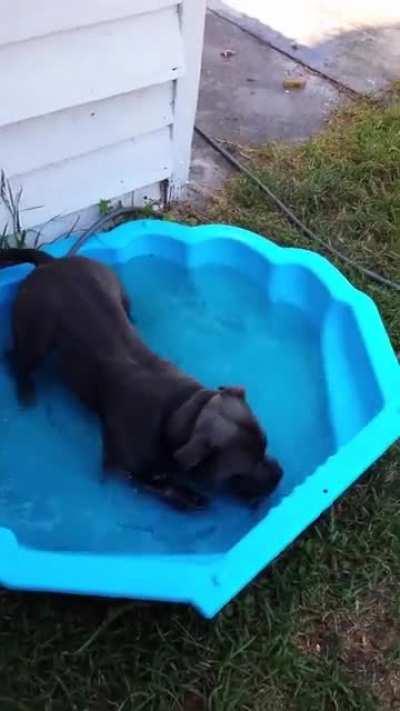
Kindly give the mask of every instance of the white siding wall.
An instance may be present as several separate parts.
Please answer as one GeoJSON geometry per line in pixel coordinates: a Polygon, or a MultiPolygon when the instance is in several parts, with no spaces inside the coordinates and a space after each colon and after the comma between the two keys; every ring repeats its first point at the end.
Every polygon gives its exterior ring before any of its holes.
{"type": "MultiPolygon", "coordinates": [[[[197,99],[206,0],[68,0],[64,2],[49,0],[0,0],[0,163],[15,190],[22,186],[22,217],[25,228],[53,221],[43,234],[48,237],[69,229],[76,222],[75,211],[97,204],[100,199],[111,199],[124,195],[124,200],[158,196],[160,182],[169,179],[175,198],[179,195],[188,174],[192,133],[197,99]]],[[[0,232],[8,219],[4,206],[0,206],[0,232]]]]}

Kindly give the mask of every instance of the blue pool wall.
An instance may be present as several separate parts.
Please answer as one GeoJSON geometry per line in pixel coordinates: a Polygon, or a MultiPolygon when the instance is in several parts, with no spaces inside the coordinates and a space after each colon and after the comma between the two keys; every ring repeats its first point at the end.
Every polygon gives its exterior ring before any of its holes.
{"type": "MultiPolygon", "coordinates": [[[[376,308],[369,298],[349,285],[347,281],[327,260],[302,250],[282,249],[252,233],[223,225],[192,228],[152,221],[140,221],[92,238],[86,247],[88,255],[105,261],[118,256],[118,250],[130,251],[131,257],[144,251],[139,243],[147,239],[149,248],[157,241],[157,253],[189,266],[199,263],[201,250],[207,260],[207,251],[215,262],[213,243],[208,250],[205,242],[232,239],[244,245],[243,258],[236,266],[239,270],[251,270],[254,276],[263,280],[275,267],[295,269],[298,277],[305,270],[306,287],[301,297],[315,319],[325,326],[320,343],[325,353],[339,352],[341,341],[354,361],[355,374],[351,369],[348,394],[337,384],[346,381],[348,357],[327,359],[326,378],[330,392],[332,416],[338,448],[333,455],[277,505],[227,553],[214,555],[125,555],[115,556],[43,551],[27,548],[19,543],[10,530],[0,529],[0,581],[10,588],[45,590],[186,602],[193,604],[207,617],[211,617],[314,520],[369,466],[400,436],[400,372],[398,363],[376,308]],[[311,303],[317,293],[314,280],[318,283],[318,304],[311,303]],[[349,408],[349,416],[343,417],[344,408],[349,408]],[[352,333],[349,343],[345,340],[350,329],[352,333]],[[339,331],[333,339],[332,333],[336,327],[339,331]]],[[[15,291],[17,281],[30,271],[30,267],[20,267],[4,271],[2,277],[3,297],[10,302],[15,291]]],[[[48,248],[56,256],[62,256],[73,242],[72,238],[48,248]]],[[[293,289],[280,284],[284,298],[299,298],[293,289]]],[[[221,257],[224,262],[224,250],[221,245],[221,257]]],[[[235,258],[227,253],[227,262],[235,258]]]]}

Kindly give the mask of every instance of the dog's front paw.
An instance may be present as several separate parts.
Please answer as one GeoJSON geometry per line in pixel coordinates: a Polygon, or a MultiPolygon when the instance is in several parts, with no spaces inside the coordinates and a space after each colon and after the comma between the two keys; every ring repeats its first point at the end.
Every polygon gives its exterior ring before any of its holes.
{"type": "Polygon", "coordinates": [[[178,510],[183,511],[197,511],[205,509],[209,504],[208,498],[187,486],[178,484],[171,483],[158,490],[157,492],[162,499],[178,510]]]}
{"type": "Polygon", "coordinates": [[[30,380],[22,380],[17,382],[17,394],[18,400],[23,407],[31,407],[36,404],[36,390],[33,381],[29,379],[30,380]]]}
{"type": "Polygon", "coordinates": [[[175,485],[171,487],[171,502],[176,504],[174,505],[183,510],[203,510],[209,506],[209,498],[186,486],[175,485]]]}
{"type": "MultiPolygon", "coordinates": [[[[205,509],[209,504],[209,499],[188,486],[182,484],[174,483],[166,474],[158,474],[150,476],[147,480],[136,479],[145,491],[154,494],[177,510],[184,511],[193,511],[205,509]]],[[[136,478],[132,477],[133,481],[136,478]]]]}

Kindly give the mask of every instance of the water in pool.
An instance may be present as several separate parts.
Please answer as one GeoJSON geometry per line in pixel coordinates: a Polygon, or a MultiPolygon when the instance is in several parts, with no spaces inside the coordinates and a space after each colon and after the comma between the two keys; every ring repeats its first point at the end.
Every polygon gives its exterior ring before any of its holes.
{"type": "MultiPolygon", "coordinates": [[[[217,498],[208,511],[189,514],[176,513],[161,502],[116,478],[104,484],[100,482],[101,450],[97,423],[62,386],[50,370],[39,377],[38,404],[27,410],[22,410],[16,401],[13,385],[4,367],[0,367],[0,525],[10,528],[24,545],[46,549],[109,552],[185,553],[219,552],[227,549],[243,535],[271,505],[275,505],[332,452],[333,444],[327,409],[324,379],[317,332],[301,311],[291,306],[269,303],[262,288],[229,268],[209,266],[189,271],[166,260],[142,256],[116,268],[131,298],[135,322],[145,341],[156,351],[209,386],[236,384],[245,385],[250,403],[267,430],[271,452],[281,460],[285,471],[284,479],[270,500],[256,511],[229,500],[217,498]]],[[[3,323],[7,317],[4,305],[1,314],[3,323]]]]}

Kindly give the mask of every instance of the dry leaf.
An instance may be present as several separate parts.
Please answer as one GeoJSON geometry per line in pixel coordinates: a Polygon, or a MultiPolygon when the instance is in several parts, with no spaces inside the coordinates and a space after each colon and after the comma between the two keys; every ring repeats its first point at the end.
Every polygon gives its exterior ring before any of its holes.
{"type": "Polygon", "coordinates": [[[306,79],[302,77],[299,77],[295,78],[289,78],[284,80],[282,84],[284,89],[289,90],[297,90],[304,89],[304,88],[306,84],[306,79]]]}
{"type": "Polygon", "coordinates": [[[230,58],[236,55],[236,53],[235,51],[230,49],[227,49],[221,52],[221,56],[224,58],[230,58]]]}

